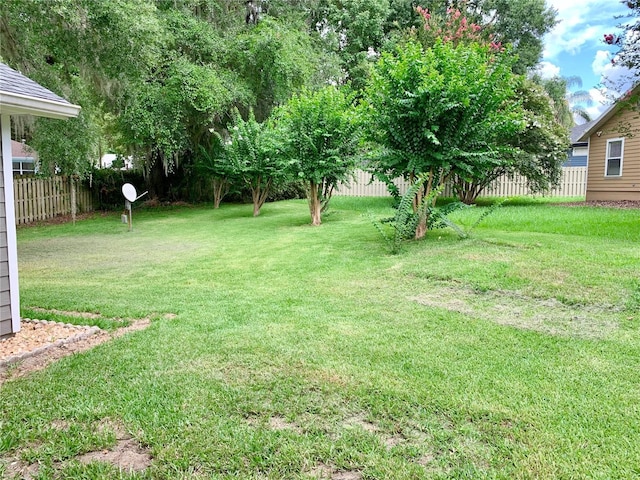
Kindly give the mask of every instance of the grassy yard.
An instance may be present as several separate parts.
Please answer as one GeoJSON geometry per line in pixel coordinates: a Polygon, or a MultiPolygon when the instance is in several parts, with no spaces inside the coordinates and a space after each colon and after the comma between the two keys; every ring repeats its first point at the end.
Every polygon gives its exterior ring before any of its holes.
{"type": "MultiPolygon", "coordinates": [[[[224,205],[221,209],[183,208],[134,212],[134,232],[128,232],[118,213],[69,225],[22,228],[18,233],[22,309],[38,308],[99,313],[104,321],[152,317],[152,326],[60,361],[26,378],[10,380],[0,387],[0,459],[39,465],[38,478],[391,479],[462,478],[640,478],[640,212],[525,202],[506,204],[480,224],[468,240],[459,240],[452,230],[433,230],[423,242],[409,244],[400,255],[392,255],[365,213],[390,217],[390,202],[384,199],[336,198],[321,227],[311,227],[306,202],[290,201],[264,205],[261,216],[253,219],[250,205],[224,205]],[[154,460],[145,471],[127,474],[106,463],[81,464],[77,459],[87,452],[112,448],[123,430],[154,460]]],[[[455,213],[455,221],[471,225],[481,208],[455,213]]]]}

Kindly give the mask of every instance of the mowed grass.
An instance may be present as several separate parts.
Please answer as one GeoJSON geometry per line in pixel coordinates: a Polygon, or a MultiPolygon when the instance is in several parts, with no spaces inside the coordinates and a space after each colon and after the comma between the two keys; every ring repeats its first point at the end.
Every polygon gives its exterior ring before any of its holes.
{"type": "MultiPolygon", "coordinates": [[[[44,370],[0,386],[0,459],[39,465],[39,478],[324,478],[379,479],[466,478],[632,478],[640,476],[640,212],[531,202],[506,203],[476,228],[468,240],[459,240],[452,230],[433,230],[425,241],[409,243],[400,255],[391,255],[367,215],[391,216],[389,199],[336,198],[321,227],[310,227],[307,205],[302,200],[265,204],[261,216],[252,218],[250,205],[135,211],[133,233],[113,214],[66,225],[23,228],[18,231],[21,300],[22,308],[88,312],[123,321],[146,317],[153,319],[150,327],[57,362],[44,370]],[[125,430],[153,460],[144,472],[119,472],[112,464],[80,464],[81,454],[114,447],[118,430],[125,430]]],[[[471,226],[483,207],[457,212],[453,220],[471,226]]]]}

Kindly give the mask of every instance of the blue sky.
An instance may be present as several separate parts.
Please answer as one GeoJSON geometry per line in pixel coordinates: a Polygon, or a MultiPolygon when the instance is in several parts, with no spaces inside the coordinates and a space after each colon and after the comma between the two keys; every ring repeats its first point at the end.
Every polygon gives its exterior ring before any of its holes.
{"type": "Polygon", "coordinates": [[[622,69],[611,64],[611,59],[618,48],[606,45],[603,40],[603,35],[607,33],[621,33],[617,27],[624,19],[614,17],[630,13],[629,9],[617,0],[547,0],[547,4],[557,10],[559,23],[545,38],[545,46],[540,71],[544,76],[560,75],[564,77],[579,76],[582,80],[582,88],[573,88],[589,91],[593,100],[593,105],[587,109],[594,119],[605,109],[611,98],[619,94],[620,87],[612,88],[611,83],[620,84],[619,80],[624,74],[622,69]],[[601,87],[606,78],[611,82],[604,82],[605,88],[601,87]]]}

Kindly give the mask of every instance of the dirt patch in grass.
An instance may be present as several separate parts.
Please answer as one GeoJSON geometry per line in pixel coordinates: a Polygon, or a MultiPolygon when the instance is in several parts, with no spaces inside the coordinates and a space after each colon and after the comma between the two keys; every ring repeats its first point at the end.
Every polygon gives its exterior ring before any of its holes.
{"type": "Polygon", "coordinates": [[[404,436],[400,435],[390,435],[392,436],[388,436],[384,437],[383,441],[386,447],[388,448],[392,448],[399,445],[404,444],[407,440],[404,436]]]}
{"type": "Polygon", "coordinates": [[[435,458],[435,456],[431,453],[427,453],[423,455],[417,460],[418,464],[424,467],[428,466],[434,462],[435,458]]]}
{"type": "Polygon", "coordinates": [[[297,425],[293,423],[287,421],[284,417],[278,416],[274,416],[269,418],[268,425],[271,429],[276,430],[288,430],[293,431],[300,434],[302,433],[302,429],[297,425]]]}
{"type": "Polygon", "coordinates": [[[152,458],[148,452],[140,447],[138,443],[132,438],[124,438],[118,440],[115,446],[108,450],[97,451],[87,453],[76,458],[80,463],[87,464],[94,462],[99,462],[108,463],[123,471],[130,472],[139,472],[144,470],[151,466],[152,458]]]}
{"type": "Polygon", "coordinates": [[[499,291],[479,292],[458,286],[438,285],[428,292],[408,298],[424,306],[444,309],[471,317],[492,321],[499,324],[561,336],[584,338],[603,338],[618,328],[617,322],[612,319],[612,308],[589,305],[566,305],[555,299],[540,299],[529,297],[512,292],[499,291]]]}
{"type": "Polygon", "coordinates": [[[47,335],[42,328],[25,328],[28,323],[23,324],[22,330],[9,339],[1,342],[0,353],[0,386],[4,381],[14,378],[22,377],[34,371],[41,370],[60,358],[76,353],[82,352],[132,331],[143,330],[151,324],[149,317],[131,322],[129,326],[120,328],[112,332],[107,332],[96,328],[91,335],[74,338],[84,327],[62,324],[55,322],[41,322],[45,329],[57,332],[53,341],[51,334],[47,335]],[[10,345],[21,344],[20,350],[22,357],[9,363],[3,362],[15,357],[14,348],[10,345]]]}
{"type": "Polygon", "coordinates": [[[19,460],[14,459],[6,462],[4,466],[5,469],[3,473],[1,466],[0,469],[0,473],[2,473],[2,478],[11,479],[32,480],[38,476],[39,468],[38,464],[29,465],[19,460]]]}
{"type": "MultiPolygon", "coordinates": [[[[63,462],[53,462],[53,469],[60,470],[70,461],[77,461],[83,464],[89,464],[93,462],[101,462],[110,464],[123,472],[142,472],[151,466],[153,458],[148,451],[140,446],[136,440],[131,437],[121,423],[110,419],[104,419],[97,426],[98,431],[108,431],[114,434],[116,438],[116,443],[112,448],[89,452],[63,462]]],[[[4,470],[2,478],[17,478],[25,480],[31,480],[38,477],[39,471],[39,463],[28,464],[16,458],[0,458],[0,460],[4,460],[4,470]]],[[[70,426],[67,420],[54,420],[51,427],[57,430],[67,430],[70,426]]]]}
{"type": "Polygon", "coordinates": [[[349,427],[361,427],[364,431],[372,433],[376,432],[379,430],[377,426],[371,422],[368,421],[362,416],[358,416],[360,415],[347,418],[344,422],[344,424],[349,427]]]}
{"type": "Polygon", "coordinates": [[[360,480],[363,478],[361,473],[357,471],[340,471],[331,466],[324,463],[320,463],[313,468],[307,473],[314,478],[326,480],[360,480]]]}
{"type": "Polygon", "coordinates": [[[331,479],[332,480],[360,480],[363,478],[361,473],[356,471],[342,471],[340,472],[336,472],[332,474],[331,479]]]}

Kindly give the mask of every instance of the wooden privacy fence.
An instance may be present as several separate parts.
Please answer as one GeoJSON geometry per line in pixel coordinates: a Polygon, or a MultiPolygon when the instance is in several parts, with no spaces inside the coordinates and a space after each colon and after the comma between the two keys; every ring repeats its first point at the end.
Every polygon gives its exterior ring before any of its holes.
{"type": "MultiPolygon", "coordinates": [[[[558,187],[548,192],[533,194],[529,189],[525,178],[521,176],[511,178],[504,176],[497,179],[488,186],[479,196],[503,197],[536,195],[534,196],[585,196],[586,192],[587,167],[564,167],[561,180],[558,187]]],[[[354,196],[389,196],[386,184],[378,180],[371,181],[371,174],[359,169],[356,173],[356,179],[345,185],[340,186],[335,195],[354,196]]],[[[408,188],[408,182],[402,179],[397,179],[393,181],[398,187],[402,195],[408,188]]],[[[451,186],[447,184],[443,196],[453,196],[451,186]]]]}
{"type": "MultiPolygon", "coordinates": [[[[71,215],[71,179],[67,177],[56,176],[48,178],[28,177],[14,177],[14,200],[16,221],[16,225],[30,223],[36,221],[46,220],[61,215],[71,215]]],[[[77,213],[92,211],[93,207],[92,195],[88,189],[76,181],[76,197],[77,213]]]]}

